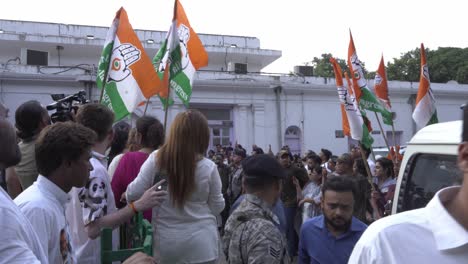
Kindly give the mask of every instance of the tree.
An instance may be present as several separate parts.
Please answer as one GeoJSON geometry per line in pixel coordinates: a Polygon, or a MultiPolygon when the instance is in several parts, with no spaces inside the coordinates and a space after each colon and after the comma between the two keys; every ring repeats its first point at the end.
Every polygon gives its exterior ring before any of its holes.
{"type": "MultiPolygon", "coordinates": [[[[307,62],[306,65],[312,65],[314,68],[314,76],[320,77],[324,77],[328,78],[331,77],[335,77],[332,64],[330,62],[330,58],[334,56],[333,55],[329,53],[325,53],[321,55],[321,58],[316,57],[315,56],[311,62],[307,62]]],[[[343,71],[348,71],[348,67],[345,60],[337,58],[336,59],[343,71]]]]}
{"type": "Polygon", "coordinates": [[[402,54],[400,58],[393,58],[393,63],[388,61],[387,66],[387,80],[414,81],[419,81],[420,71],[420,49],[416,47],[416,49],[402,54]]]}
{"type": "MultiPolygon", "coordinates": [[[[427,63],[429,68],[430,78],[431,82],[438,83],[445,83],[451,80],[455,80],[459,83],[468,84],[468,48],[439,47],[437,50],[432,50],[426,49],[427,63]]],[[[420,49],[417,48],[402,54],[400,58],[394,58],[392,62],[387,63],[387,76],[389,80],[413,81],[415,82],[419,81],[420,75],[420,49]]]]}

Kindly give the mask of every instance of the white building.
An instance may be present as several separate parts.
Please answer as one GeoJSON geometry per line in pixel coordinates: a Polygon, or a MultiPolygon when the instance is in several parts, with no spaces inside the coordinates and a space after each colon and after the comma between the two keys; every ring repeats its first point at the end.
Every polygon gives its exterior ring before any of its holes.
{"type": "MultiPolygon", "coordinates": [[[[295,153],[310,149],[317,151],[324,146],[338,155],[348,150],[348,139],[342,135],[341,116],[334,78],[303,77],[286,74],[270,74],[260,73],[263,68],[281,57],[281,51],[262,49],[258,38],[249,37],[199,34],[209,55],[209,65],[197,73],[190,106],[201,110],[208,118],[212,135],[211,144],[237,142],[250,151],[252,143],[267,151],[269,143],[275,153],[283,145],[288,144],[295,153]]],[[[96,69],[107,31],[106,27],[85,26],[5,20],[0,20],[0,99],[11,109],[10,120],[14,123],[14,110],[23,102],[34,99],[46,105],[52,103],[51,94],[73,94],[84,88],[91,100],[97,100],[100,94],[95,85],[96,69]]],[[[418,83],[389,81],[389,91],[393,108],[397,115],[395,126],[397,143],[404,145],[416,131],[411,116],[418,83]]],[[[444,84],[432,84],[437,103],[438,117],[441,122],[459,119],[461,115],[460,105],[468,101],[468,85],[460,85],[455,82],[444,84]]],[[[135,30],[150,57],[154,56],[167,32],[163,31],[135,30]]],[[[163,121],[164,115],[159,100],[153,97],[147,112],[163,121]]],[[[374,129],[375,146],[385,146],[373,113],[369,113],[374,129]]],[[[168,123],[185,107],[178,101],[169,109],[168,123]]],[[[134,117],[143,114],[143,107],[134,113],[134,117]]],[[[391,127],[385,126],[385,130],[391,135],[391,127]]]]}

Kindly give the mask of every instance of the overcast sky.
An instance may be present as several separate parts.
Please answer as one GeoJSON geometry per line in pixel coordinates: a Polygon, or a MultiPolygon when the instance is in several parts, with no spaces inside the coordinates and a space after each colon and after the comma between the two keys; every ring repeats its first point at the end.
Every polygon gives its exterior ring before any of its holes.
{"type": "MultiPolygon", "coordinates": [[[[300,65],[324,53],[331,53],[336,57],[346,59],[350,28],[352,31],[358,55],[370,71],[376,71],[382,52],[386,62],[400,56],[400,54],[418,47],[422,41],[428,49],[436,49],[442,47],[466,47],[468,43],[468,2],[461,0],[425,0],[391,0],[387,1],[373,0],[325,0],[319,1],[303,0],[181,0],[193,28],[199,33],[229,35],[252,36],[260,39],[262,49],[282,50],[282,58],[267,67],[263,71],[286,73],[293,69],[294,65],[300,65]]],[[[159,30],[166,31],[169,27],[172,16],[173,0],[82,0],[78,1],[36,0],[10,0],[2,2],[0,9],[0,19],[6,19],[102,26],[109,27],[117,10],[122,6],[126,9],[132,26],[136,29],[159,30]]]]}

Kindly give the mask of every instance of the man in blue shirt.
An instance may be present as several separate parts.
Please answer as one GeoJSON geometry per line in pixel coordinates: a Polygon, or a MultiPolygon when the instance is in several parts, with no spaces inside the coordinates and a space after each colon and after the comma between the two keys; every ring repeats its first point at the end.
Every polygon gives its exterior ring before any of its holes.
{"type": "Polygon", "coordinates": [[[350,178],[343,176],[335,176],[327,179],[322,188],[322,195],[321,206],[323,215],[311,219],[305,222],[301,229],[299,248],[299,263],[324,263],[328,264],[341,263],[347,263],[353,249],[355,245],[367,227],[364,223],[353,217],[353,213],[355,190],[354,183],[350,178]]]}

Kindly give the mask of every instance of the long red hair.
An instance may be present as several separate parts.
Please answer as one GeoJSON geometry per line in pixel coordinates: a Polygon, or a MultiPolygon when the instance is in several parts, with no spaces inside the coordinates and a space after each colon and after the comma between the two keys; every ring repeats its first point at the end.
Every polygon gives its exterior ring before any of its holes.
{"type": "Polygon", "coordinates": [[[165,142],[158,152],[157,157],[157,165],[160,170],[167,173],[168,186],[168,190],[171,195],[173,204],[177,207],[182,208],[189,197],[195,189],[195,171],[198,158],[204,155],[209,145],[209,140],[210,134],[207,120],[203,114],[196,110],[188,110],[177,115],[171,125],[170,130],[165,142]]]}

